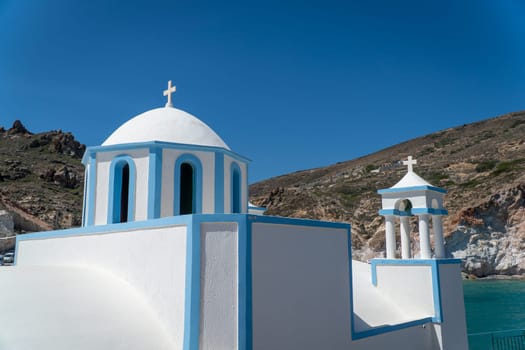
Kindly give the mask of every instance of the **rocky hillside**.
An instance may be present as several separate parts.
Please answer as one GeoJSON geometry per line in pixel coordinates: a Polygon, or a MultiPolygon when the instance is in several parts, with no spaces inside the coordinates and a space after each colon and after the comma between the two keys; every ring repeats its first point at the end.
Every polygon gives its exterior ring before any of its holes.
{"type": "MultiPolygon", "coordinates": [[[[20,121],[15,121],[11,128],[7,129],[0,126],[0,210],[6,210],[13,218],[15,231],[20,232],[38,231],[79,226],[81,222],[81,217],[84,169],[80,161],[85,150],[85,146],[76,141],[71,133],[65,133],[59,130],[35,134],[28,131],[20,121]]],[[[3,249],[9,248],[15,240],[2,240],[3,249]]],[[[0,230],[1,233],[7,230],[0,230]]]]}
{"type": "MultiPolygon", "coordinates": [[[[252,203],[269,208],[267,214],[275,215],[348,222],[352,224],[352,234],[354,258],[364,260],[381,255],[384,248],[384,222],[376,213],[380,208],[380,198],[376,191],[393,185],[405,174],[406,169],[400,161],[411,155],[419,160],[414,170],[429,182],[448,190],[445,205],[450,212],[445,221],[446,247],[449,255],[463,258],[465,272],[478,276],[497,274],[525,274],[525,112],[517,112],[480,122],[449,129],[408,141],[367,156],[321,168],[297,172],[256,183],[250,187],[252,203]]],[[[80,162],[85,149],[71,134],[59,130],[35,134],[27,130],[19,120],[9,128],[0,127],[0,211],[5,209],[0,227],[0,251],[12,247],[14,240],[1,238],[10,235],[10,216],[18,233],[80,226],[84,169],[80,162]]],[[[417,238],[417,226],[414,222],[412,235],[417,238]]],[[[414,254],[419,250],[415,244],[414,254]]]]}
{"type": "MultiPolygon", "coordinates": [[[[251,200],[254,204],[267,207],[267,214],[285,216],[347,222],[352,223],[352,235],[355,258],[363,260],[381,255],[384,248],[384,220],[376,214],[380,208],[380,198],[376,191],[394,185],[407,171],[400,161],[411,155],[419,160],[414,170],[431,184],[448,189],[445,204],[450,214],[445,220],[446,249],[449,255],[464,258],[464,271],[477,276],[493,274],[525,274],[525,111],[503,115],[496,118],[445,130],[411,140],[358,159],[338,163],[327,167],[297,172],[266,180],[250,186],[251,200]]],[[[417,237],[417,226],[414,221],[412,236],[417,237]]]]}

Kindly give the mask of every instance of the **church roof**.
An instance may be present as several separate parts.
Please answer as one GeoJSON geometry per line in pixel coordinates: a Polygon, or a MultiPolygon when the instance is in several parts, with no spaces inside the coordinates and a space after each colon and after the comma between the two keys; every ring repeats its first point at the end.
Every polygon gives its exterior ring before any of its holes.
{"type": "Polygon", "coordinates": [[[400,181],[390,188],[403,188],[419,186],[432,186],[431,184],[426,181],[414,172],[413,171],[409,171],[400,181]]]}
{"type": "Polygon", "coordinates": [[[171,107],[164,107],[150,110],[135,117],[126,122],[113,132],[102,144],[104,146],[129,143],[156,141],[196,145],[218,147],[231,150],[226,144],[210,127],[200,120],[187,112],[171,107]]]}

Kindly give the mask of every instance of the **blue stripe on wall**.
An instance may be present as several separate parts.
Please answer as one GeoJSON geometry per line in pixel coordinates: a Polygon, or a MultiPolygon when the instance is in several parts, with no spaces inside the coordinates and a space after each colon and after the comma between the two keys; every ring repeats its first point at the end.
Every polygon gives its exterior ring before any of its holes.
{"type": "Polygon", "coordinates": [[[215,155],[215,199],[214,203],[215,209],[215,213],[220,214],[224,213],[224,153],[216,152],[215,155]]]}
{"type": "Polygon", "coordinates": [[[149,152],[149,161],[148,184],[148,205],[147,218],[152,219],[159,218],[160,216],[161,195],[162,175],[162,149],[157,146],[151,146],[149,152]]]}
{"type": "Polygon", "coordinates": [[[243,236],[242,246],[244,247],[243,251],[244,267],[242,271],[239,271],[239,277],[242,278],[244,290],[242,291],[243,299],[243,303],[238,304],[243,308],[242,313],[239,314],[239,338],[240,350],[251,350],[253,346],[252,333],[253,335],[252,294],[252,223],[251,216],[245,216],[246,219],[244,224],[245,228],[242,236],[243,236]]]}
{"type": "Polygon", "coordinates": [[[89,157],[89,164],[88,185],[87,183],[88,189],[88,193],[87,198],[84,198],[84,201],[88,201],[87,210],[87,218],[86,225],[90,226],[94,225],[95,219],[95,214],[96,192],[97,174],[97,170],[96,153],[92,153],[89,157]]]}
{"type": "Polygon", "coordinates": [[[200,223],[195,220],[193,215],[191,222],[188,226],[187,237],[186,262],[185,293],[185,306],[184,327],[183,350],[199,350],[200,318],[200,252],[201,248],[200,239],[200,223]]]}

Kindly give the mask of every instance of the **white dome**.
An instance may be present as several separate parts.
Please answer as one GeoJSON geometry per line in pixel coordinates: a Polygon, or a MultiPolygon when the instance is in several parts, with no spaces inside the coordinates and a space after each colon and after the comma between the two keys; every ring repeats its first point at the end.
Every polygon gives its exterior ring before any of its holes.
{"type": "Polygon", "coordinates": [[[102,146],[141,142],[156,141],[216,147],[224,148],[230,150],[223,140],[207,125],[197,118],[188,113],[178,109],[170,107],[164,107],[147,111],[131,119],[122,125],[117,129],[103,142],[102,146]]]}

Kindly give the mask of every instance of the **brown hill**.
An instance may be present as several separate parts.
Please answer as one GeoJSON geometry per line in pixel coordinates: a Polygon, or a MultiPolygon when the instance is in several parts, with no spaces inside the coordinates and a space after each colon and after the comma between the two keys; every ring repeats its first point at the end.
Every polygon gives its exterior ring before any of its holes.
{"type": "Polygon", "coordinates": [[[76,141],[71,133],[65,133],[59,130],[35,134],[27,130],[18,119],[11,128],[7,129],[0,127],[0,208],[9,211],[14,218],[16,231],[21,232],[47,230],[80,226],[81,220],[84,168],[80,161],[85,150],[85,146],[76,141]]]}
{"type": "MultiPolygon", "coordinates": [[[[380,255],[384,247],[383,219],[376,214],[381,205],[377,189],[391,187],[407,172],[400,162],[410,154],[419,160],[414,170],[430,183],[448,189],[445,204],[450,213],[445,222],[448,255],[463,258],[465,271],[480,276],[497,273],[508,274],[525,274],[525,112],[515,112],[491,119],[442,131],[405,142],[367,156],[321,168],[301,171],[266,180],[250,186],[251,202],[269,208],[266,214],[348,222],[352,224],[354,257],[363,260],[380,255]]],[[[84,168],[79,161],[86,149],[70,134],[59,130],[35,134],[29,131],[17,120],[10,129],[0,128],[0,209],[7,209],[15,219],[15,225],[18,233],[80,226],[81,218],[84,168]]],[[[413,235],[418,236],[414,225],[413,235]]]]}
{"type": "Polygon", "coordinates": [[[393,185],[405,174],[406,169],[400,161],[411,155],[419,160],[414,170],[431,184],[448,189],[445,204],[450,214],[445,220],[448,255],[466,258],[465,271],[481,276],[494,273],[517,274],[525,273],[525,226],[519,218],[525,218],[525,198],[522,191],[525,187],[525,111],[508,114],[487,120],[441,131],[411,140],[358,159],[338,163],[327,167],[301,171],[269,179],[250,186],[251,202],[257,205],[267,207],[267,214],[335,221],[351,222],[355,258],[362,259],[378,256],[384,247],[383,219],[376,214],[380,208],[380,198],[376,191],[393,185]],[[497,236],[508,246],[477,252],[474,248],[484,245],[494,245],[498,241],[497,236]],[[511,204],[497,205],[495,198],[512,197],[511,204]],[[507,259],[514,261],[500,266],[507,259]]]}

